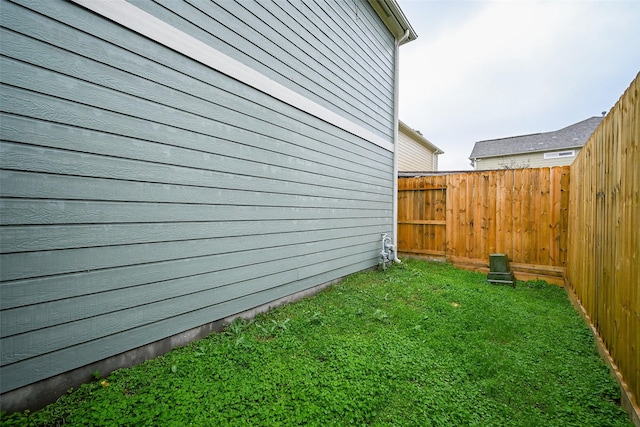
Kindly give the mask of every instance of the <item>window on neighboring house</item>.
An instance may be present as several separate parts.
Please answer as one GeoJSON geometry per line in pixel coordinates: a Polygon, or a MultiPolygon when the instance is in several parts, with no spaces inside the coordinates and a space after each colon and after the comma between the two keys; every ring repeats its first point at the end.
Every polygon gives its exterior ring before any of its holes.
{"type": "Polygon", "coordinates": [[[565,157],[575,157],[575,150],[569,150],[565,151],[553,152],[544,153],[544,159],[551,159],[565,157]]]}

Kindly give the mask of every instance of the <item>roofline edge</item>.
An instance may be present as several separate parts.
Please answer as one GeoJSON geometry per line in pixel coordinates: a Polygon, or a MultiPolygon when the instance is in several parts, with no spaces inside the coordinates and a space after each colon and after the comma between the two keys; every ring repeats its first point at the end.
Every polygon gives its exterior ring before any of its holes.
{"type": "Polygon", "coordinates": [[[429,148],[433,149],[435,154],[444,154],[443,150],[436,146],[430,141],[422,135],[417,132],[405,123],[399,119],[399,128],[403,129],[419,140],[425,145],[429,148]]]}
{"type": "Polygon", "coordinates": [[[418,36],[402,11],[396,0],[368,0],[370,4],[381,19],[397,40],[402,40],[400,44],[404,44],[416,39],[418,36]],[[408,35],[405,40],[403,37],[408,30],[408,35]]]}

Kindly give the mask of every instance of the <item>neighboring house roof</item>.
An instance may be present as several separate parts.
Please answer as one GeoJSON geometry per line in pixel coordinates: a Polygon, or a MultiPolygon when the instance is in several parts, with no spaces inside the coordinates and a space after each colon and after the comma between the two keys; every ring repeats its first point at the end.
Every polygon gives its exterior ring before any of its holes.
{"type": "Polygon", "coordinates": [[[544,151],[552,151],[565,149],[582,147],[603,119],[603,117],[592,117],[556,131],[489,140],[480,141],[476,142],[469,159],[473,160],[483,158],[514,155],[544,151]]]}
{"type": "Polygon", "coordinates": [[[410,137],[424,146],[431,151],[436,155],[445,153],[443,151],[428,140],[418,131],[413,129],[403,122],[399,120],[399,130],[410,136],[410,137]]]}

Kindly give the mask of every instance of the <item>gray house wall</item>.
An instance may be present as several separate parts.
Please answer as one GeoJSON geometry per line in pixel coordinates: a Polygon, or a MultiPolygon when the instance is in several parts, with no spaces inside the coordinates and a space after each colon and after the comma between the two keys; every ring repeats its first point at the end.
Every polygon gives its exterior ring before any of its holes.
{"type": "Polygon", "coordinates": [[[312,102],[307,110],[294,106],[133,30],[69,1],[1,0],[1,67],[0,308],[0,387],[4,407],[15,390],[311,288],[378,264],[380,233],[392,232],[394,104],[393,100],[395,40],[367,2],[282,1],[274,2],[130,1],[135,6],[277,83],[275,91],[289,90],[312,102]],[[336,114],[335,124],[311,113],[313,108],[336,114]]]}

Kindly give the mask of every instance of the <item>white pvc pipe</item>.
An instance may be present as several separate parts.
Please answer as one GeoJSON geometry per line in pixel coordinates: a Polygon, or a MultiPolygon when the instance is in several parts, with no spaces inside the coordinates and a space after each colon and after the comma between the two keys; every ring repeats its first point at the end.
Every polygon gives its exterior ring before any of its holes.
{"type": "Polygon", "coordinates": [[[398,256],[398,201],[398,166],[399,144],[399,134],[398,130],[399,122],[399,48],[402,42],[407,39],[410,33],[408,28],[402,37],[396,40],[395,48],[394,81],[394,140],[393,163],[393,206],[392,210],[393,222],[393,235],[394,257],[395,262],[400,263],[398,256]]]}

